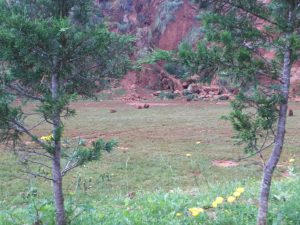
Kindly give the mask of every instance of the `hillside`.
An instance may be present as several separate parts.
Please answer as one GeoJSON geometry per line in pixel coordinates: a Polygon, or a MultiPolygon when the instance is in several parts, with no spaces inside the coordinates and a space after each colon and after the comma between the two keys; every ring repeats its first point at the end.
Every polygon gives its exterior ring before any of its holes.
{"type": "MultiPolygon", "coordinates": [[[[189,0],[116,0],[112,1],[104,0],[98,0],[97,4],[107,21],[111,30],[119,33],[132,35],[137,38],[136,47],[135,58],[140,58],[150,49],[176,50],[178,46],[181,42],[186,42],[194,44],[204,35],[201,29],[201,22],[198,17],[198,5],[189,0]]],[[[150,96],[148,91],[143,91],[140,89],[157,90],[169,90],[173,92],[176,90],[182,91],[183,88],[180,82],[167,74],[162,65],[154,65],[145,67],[141,73],[129,73],[124,79],[121,86],[129,92],[129,99],[137,99],[150,96]],[[170,83],[176,88],[170,88],[170,83]]],[[[299,99],[295,96],[300,94],[300,69],[300,62],[296,62],[293,67],[292,74],[291,97],[299,99]]],[[[262,28],[264,24],[257,20],[257,26],[262,28]]],[[[271,58],[273,53],[265,53],[270,55],[271,58]]]]}

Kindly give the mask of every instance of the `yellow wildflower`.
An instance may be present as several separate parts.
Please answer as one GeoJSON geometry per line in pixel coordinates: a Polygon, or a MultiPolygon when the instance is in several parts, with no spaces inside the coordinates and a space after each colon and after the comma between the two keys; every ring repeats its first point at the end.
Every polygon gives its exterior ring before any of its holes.
{"type": "Polygon", "coordinates": [[[53,135],[51,134],[47,136],[42,136],[40,139],[44,141],[48,141],[47,142],[53,141],[53,135]]]}
{"type": "Polygon", "coordinates": [[[213,209],[214,208],[217,208],[218,204],[215,200],[212,204],[213,209]]]}
{"type": "Polygon", "coordinates": [[[189,153],[186,154],[187,157],[191,157],[193,155],[189,153]]]}
{"type": "Polygon", "coordinates": [[[241,193],[242,192],[237,192],[237,191],[233,193],[233,196],[236,197],[240,197],[241,193]]]}
{"type": "Polygon", "coordinates": [[[236,190],[236,192],[242,193],[246,190],[242,187],[238,187],[236,190]]]}
{"type": "Polygon", "coordinates": [[[236,199],[236,197],[232,196],[230,196],[227,198],[227,202],[231,203],[235,201],[236,199]]]}
{"type": "Polygon", "coordinates": [[[195,217],[199,215],[199,214],[204,212],[203,208],[199,208],[195,207],[194,208],[190,208],[188,209],[191,214],[191,215],[195,217]]]}
{"type": "Polygon", "coordinates": [[[178,212],[177,214],[176,212],[176,217],[181,217],[182,215],[182,213],[178,212]]]}
{"type": "Polygon", "coordinates": [[[223,203],[224,200],[223,197],[217,197],[215,201],[218,205],[219,204],[223,203]]]}
{"type": "Polygon", "coordinates": [[[295,159],[293,158],[292,157],[289,161],[289,163],[291,163],[295,162],[295,159]]]}

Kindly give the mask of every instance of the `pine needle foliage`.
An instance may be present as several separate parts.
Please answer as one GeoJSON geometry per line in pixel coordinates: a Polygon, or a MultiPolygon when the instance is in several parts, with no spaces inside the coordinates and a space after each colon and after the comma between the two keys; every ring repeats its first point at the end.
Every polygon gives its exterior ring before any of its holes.
{"type": "Polygon", "coordinates": [[[64,125],[62,120],[75,115],[75,110],[70,107],[70,103],[80,97],[92,97],[96,91],[102,90],[106,84],[115,79],[119,79],[130,67],[130,56],[134,39],[128,36],[123,36],[110,32],[102,21],[98,14],[94,14],[96,6],[92,1],[80,0],[35,0],[9,1],[0,0],[0,113],[0,141],[7,143],[20,152],[28,170],[28,161],[52,170],[52,178],[32,171],[25,171],[32,175],[45,178],[52,181],[56,212],[56,224],[61,225],[67,224],[67,219],[65,214],[62,184],[62,178],[68,171],[89,161],[98,160],[102,151],[110,151],[115,146],[114,142],[95,141],[90,148],[82,146],[74,151],[74,158],[70,158],[62,170],[61,159],[64,155],[62,145],[64,125]],[[22,111],[28,101],[35,101],[35,114],[39,116],[40,120],[35,126],[29,128],[27,120],[33,115],[22,111]],[[52,125],[52,141],[43,141],[35,128],[45,123],[52,125]],[[28,136],[36,146],[28,146],[23,143],[23,136],[28,136]],[[20,99],[23,103],[17,104],[15,99],[20,99]]]}

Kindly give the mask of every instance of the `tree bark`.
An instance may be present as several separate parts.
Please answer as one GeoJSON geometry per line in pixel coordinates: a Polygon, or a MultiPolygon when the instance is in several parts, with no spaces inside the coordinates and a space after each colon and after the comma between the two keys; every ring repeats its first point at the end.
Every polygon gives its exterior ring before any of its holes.
{"type": "Polygon", "coordinates": [[[288,99],[290,82],[291,70],[291,64],[292,66],[291,57],[292,53],[290,41],[291,33],[287,33],[287,39],[288,43],[285,48],[284,55],[284,61],[282,74],[281,79],[282,77],[281,93],[283,98],[283,102],[280,105],[278,122],[277,123],[277,128],[274,147],[270,157],[264,169],[263,177],[261,187],[261,191],[259,203],[259,209],[257,221],[257,225],[267,225],[268,204],[271,184],[273,173],[276,167],[281,155],[283,147],[284,141],[286,124],[288,105],[288,99]]]}
{"type": "MultiPolygon", "coordinates": [[[[53,158],[52,163],[52,169],[53,187],[53,191],[56,213],[56,224],[59,225],[66,225],[66,219],[64,205],[64,201],[62,185],[61,164],[61,152],[60,133],[61,128],[60,111],[55,106],[54,108],[52,118],[53,126],[54,148],[53,158]]],[[[58,87],[59,83],[58,80],[58,76],[55,72],[52,76],[51,85],[52,98],[55,102],[58,98],[58,87]]]]}

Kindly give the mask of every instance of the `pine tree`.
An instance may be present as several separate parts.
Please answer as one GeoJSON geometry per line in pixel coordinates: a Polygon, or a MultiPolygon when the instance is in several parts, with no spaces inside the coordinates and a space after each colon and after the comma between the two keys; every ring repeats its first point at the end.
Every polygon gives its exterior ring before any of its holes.
{"type": "Polygon", "coordinates": [[[273,150],[264,166],[257,222],[258,225],[265,225],[267,221],[268,203],[272,176],[281,155],[284,143],[289,95],[289,90],[292,64],[299,58],[300,0],[272,0],[267,3],[256,0],[206,0],[200,2],[200,6],[206,6],[201,9],[201,17],[207,38],[197,45],[195,50],[187,44],[182,44],[179,50],[178,60],[188,67],[192,72],[200,74],[206,80],[216,74],[240,90],[232,104],[233,110],[229,117],[236,132],[236,140],[245,146],[245,151],[253,155],[259,154],[262,158],[262,152],[273,145],[273,150]],[[267,57],[267,53],[273,53],[273,57],[267,57]]]}
{"type": "Polygon", "coordinates": [[[70,170],[88,161],[97,160],[102,150],[110,151],[115,146],[113,142],[96,141],[91,148],[80,145],[68,159],[66,166],[62,168],[61,158],[66,156],[61,145],[64,125],[62,119],[73,116],[75,112],[69,105],[77,96],[93,96],[94,92],[103,88],[103,84],[114,78],[119,78],[130,66],[129,55],[133,38],[122,36],[109,32],[95,12],[95,6],[92,1],[80,0],[27,0],[17,1],[13,0],[5,1],[0,0],[0,60],[1,64],[0,85],[0,141],[10,144],[17,150],[27,153],[26,157],[34,155],[44,161],[36,161],[27,158],[25,163],[36,163],[52,169],[52,177],[28,171],[33,175],[43,177],[52,181],[53,185],[53,195],[56,211],[56,224],[61,225],[67,224],[67,219],[65,214],[62,181],[64,175],[70,170]],[[34,101],[36,106],[35,112],[41,117],[41,122],[32,127],[27,124],[28,115],[23,110],[24,104],[14,104],[15,98],[34,101]],[[39,135],[34,133],[34,128],[46,122],[52,126],[52,135],[40,139],[39,135]],[[36,146],[28,148],[23,142],[23,136],[29,136],[36,146]],[[52,165],[47,164],[46,162],[52,161],[52,165]]]}

